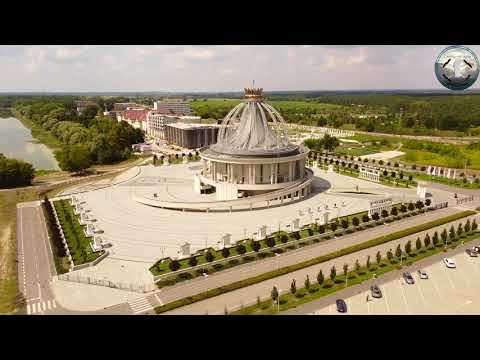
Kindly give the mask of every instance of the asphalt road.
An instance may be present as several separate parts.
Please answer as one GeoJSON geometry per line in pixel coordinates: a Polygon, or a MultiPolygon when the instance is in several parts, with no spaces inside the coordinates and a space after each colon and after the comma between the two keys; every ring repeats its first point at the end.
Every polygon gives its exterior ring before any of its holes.
{"type": "Polygon", "coordinates": [[[57,307],[57,303],[49,285],[52,277],[52,265],[50,244],[46,235],[46,229],[41,208],[31,203],[29,203],[17,208],[17,234],[18,244],[17,248],[18,258],[18,275],[19,287],[25,298],[27,303],[27,314],[45,314],[54,311],[57,307]]]}

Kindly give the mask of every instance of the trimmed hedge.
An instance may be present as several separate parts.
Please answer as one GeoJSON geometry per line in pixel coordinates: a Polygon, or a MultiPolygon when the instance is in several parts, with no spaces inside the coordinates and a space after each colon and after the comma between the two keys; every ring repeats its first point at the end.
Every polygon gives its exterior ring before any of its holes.
{"type": "Polygon", "coordinates": [[[155,308],[155,313],[160,314],[184,306],[213,297],[248,286],[308,267],[321,263],[346,255],[391,241],[423,231],[475,214],[476,211],[469,210],[447,216],[443,218],[410,228],[402,230],[358,244],[324,255],[306,261],[281,268],[274,271],[267,272],[256,276],[213,289],[191,296],[177,300],[155,308]]]}

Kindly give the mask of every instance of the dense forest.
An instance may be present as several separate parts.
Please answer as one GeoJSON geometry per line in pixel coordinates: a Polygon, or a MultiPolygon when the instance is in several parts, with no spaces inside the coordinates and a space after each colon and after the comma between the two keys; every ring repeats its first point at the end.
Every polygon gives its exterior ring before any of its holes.
{"type": "Polygon", "coordinates": [[[101,108],[108,101],[101,99],[97,106],[89,106],[78,115],[73,98],[67,97],[39,97],[15,102],[14,109],[22,115],[53,135],[60,143],[62,148],[56,151],[55,155],[62,169],[74,172],[81,172],[93,164],[109,164],[127,159],[131,156],[131,144],[144,141],[144,135],[142,130],[134,128],[124,122],[119,123],[108,117],[103,117],[101,108]]]}
{"type": "Polygon", "coordinates": [[[0,153],[0,188],[5,188],[30,185],[34,177],[34,167],[30,164],[26,162],[20,160],[14,159],[10,159],[6,157],[0,153]]]}

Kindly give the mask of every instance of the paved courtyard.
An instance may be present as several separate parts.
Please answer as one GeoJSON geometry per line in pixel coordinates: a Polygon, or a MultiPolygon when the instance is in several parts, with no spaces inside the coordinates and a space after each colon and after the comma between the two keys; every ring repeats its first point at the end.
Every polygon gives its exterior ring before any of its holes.
{"type": "MultiPolygon", "coordinates": [[[[369,208],[369,200],[390,196],[395,202],[417,200],[415,189],[395,188],[329,172],[314,168],[315,175],[312,194],[304,200],[277,207],[247,211],[206,213],[170,210],[146,206],[133,200],[133,195],[140,193],[157,193],[161,196],[189,199],[193,185],[193,173],[199,170],[197,164],[183,164],[162,167],[144,166],[132,169],[128,174],[123,174],[120,181],[115,181],[116,185],[96,189],[92,188],[78,195],[85,204],[90,216],[96,220],[95,225],[104,232],[102,236],[105,242],[110,242],[112,246],[109,250],[112,254],[96,266],[74,272],[77,276],[143,286],[152,284],[154,278],[148,270],[160,257],[177,256],[182,244],[189,242],[194,252],[207,246],[218,246],[221,237],[227,233],[232,234],[232,241],[250,237],[257,231],[259,226],[267,225],[269,231],[276,231],[279,227],[287,231],[295,218],[300,218],[300,225],[314,222],[320,216],[316,209],[324,210],[328,204],[331,217],[360,212],[369,208]],[[346,191],[354,191],[358,185],[358,190],[368,194],[361,194],[342,193],[346,191]],[[310,215],[308,208],[313,209],[310,215]]],[[[450,194],[441,190],[436,190],[433,198],[437,201],[444,201],[450,194]]]]}
{"type": "MultiPolygon", "coordinates": [[[[416,282],[412,285],[406,284],[404,280],[400,277],[380,285],[383,297],[378,299],[372,298],[367,302],[367,295],[371,291],[364,291],[346,299],[348,314],[356,315],[381,314],[480,314],[480,284],[478,280],[480,276],[480,258],[472,258],[463,252],[451,257],[456,261],[457,268],[453,269],[446,268],[443,262],[436,262],[424,268],[430,279],[420,279],[417,272],[411,272],[416,282]]],[[[335,303],[313,312],[311,315],[337,314],[335,303]]]]}

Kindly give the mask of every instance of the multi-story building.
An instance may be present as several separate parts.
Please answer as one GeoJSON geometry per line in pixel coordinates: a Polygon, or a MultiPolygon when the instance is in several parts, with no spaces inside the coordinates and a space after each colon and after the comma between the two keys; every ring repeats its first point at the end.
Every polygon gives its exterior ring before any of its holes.
{"type": "Polygon", "coordinates": [[[120,121],[125,121],[131,125],[132,127],[141,129],[147,132],[147,116],[150,110],[140,109],[132,109],[130,110],[126,110],[122,112],[117,113],[117,119],[120,123],[120,121]]]}
{"type": "Polygon", "coordinates": [[[163,111],[152,110],[148,112],[147,117],[147,129],[146,134],[156,139],[165,140],[165,125],[170,124],[177,122],[177,117],[167,114],[163,111]]]}
{"type": "Polygon", "coordinates": [[[195,149],[204,147],[216,143],[219,129],[219,125],[192,124],[180,123],[173,124],[167,124],[165,127],[165,138],[169,144],[172,144],[189,149],[195,149]]]}
{"type": "Polygon", "coordinates": [[[172,115],[182,116],[183,115],[190,115],[192,112],[190,105],[187,101],[173,99],[170,99],[159,102],[154,102],[154,110],[165,111],[172,115]]]}

